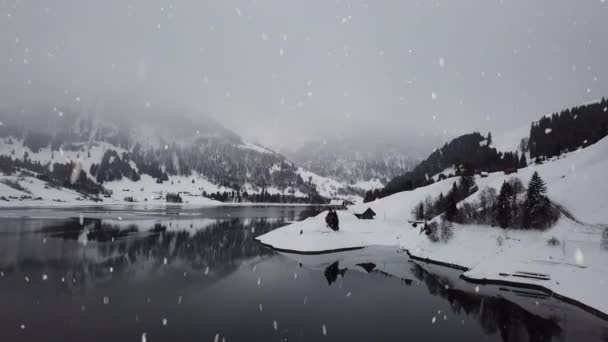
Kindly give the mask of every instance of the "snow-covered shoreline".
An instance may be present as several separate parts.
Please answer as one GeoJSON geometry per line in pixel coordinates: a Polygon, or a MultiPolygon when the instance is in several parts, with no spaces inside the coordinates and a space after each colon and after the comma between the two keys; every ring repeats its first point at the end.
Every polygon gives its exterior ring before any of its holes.
{"type": "MultiPolygon", "coordinates": [[[[520,230],[474,225],[454,225],[452,238],[447,242],[432,242],[410,223],[412,208],[429,196],[436,198],[440,193],[447,194],[456,178],[447,179],[412,191],[403,192],[366,204],[359,204],[347,211],[339,211],[340,231],[335,232],[325,226],[325,213],[271,232],[256,238],[262,243],[277,249],[309,254],[379,245],[407,251],[414,260],[432,262],[461,269],[463,278],[473,282],[500,283],[516,286],[540,288],[586,308],[608,320],[608,295],[608,249],[603,244],[608,226],[608,185],[603,178],[608,166],[608,139],[604,139],[590,147],[570,153],[540,165],[533,165],[519,170],[516,176],[527,184],[533,172],[538,172],[547,183],[549,197],[568,212],[552,228],[545,230],[520,230]],[[358,220],[353,214],[362,212],[369,207],[377,213],[376,220],[358,220]]],[[[497,188],[512,176],[497,172],[475,179],[480,189],[486,186],[497,188]]],[[[464,201],[474,201],[478,197],[475,193],[464,201]]]]}
{"type": "Polygon", "coordinates": [[[608,263],[606,251],[594,250],[591,246],[599,242],[599,234],[566,218],[562,218],[556,227],[546,232],[513,231],[481,226],[455,226],[454,240],[447,243],[433,243],[417,228],[409,227],[407,222],[388,222],[353,220],[348,212],[339,212],[342,232],[334,232],[325,227],[324,219],[325,213],[271,232],[256,238],[259,242],[279,251],[302,254],[317,254],[332,253],[374,246],[394,247],[396,251],[405,250],[414,261],[437,264],[460,270],[462,278],[474,283],[499,284],[540,289],[576,304],[604,319],[608,319],[608,298],[602,295],[608,288],[608,263]],[[559,237],[565,247],[547,245],[547,240],[554,235],[559,237]],[[530,273],[547,275],[550,279],[544,280],[522,277],[530,273]],[[585,250],[582,264],[578,254],[581,250],[585,250]],[[573,228],[578,230],[572,235],[573,228]]]}

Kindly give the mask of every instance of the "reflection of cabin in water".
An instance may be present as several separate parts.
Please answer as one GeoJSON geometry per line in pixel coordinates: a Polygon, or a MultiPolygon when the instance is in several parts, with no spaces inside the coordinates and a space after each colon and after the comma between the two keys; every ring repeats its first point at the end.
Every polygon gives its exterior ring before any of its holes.
{"type": "Polygon", "coordinates": [[[370,208],[369,207],[366,211],[361,214],[355,214],[355,215],[358,219],[367,220],[373,220],[376,215],[376,213],[370,208]]]}

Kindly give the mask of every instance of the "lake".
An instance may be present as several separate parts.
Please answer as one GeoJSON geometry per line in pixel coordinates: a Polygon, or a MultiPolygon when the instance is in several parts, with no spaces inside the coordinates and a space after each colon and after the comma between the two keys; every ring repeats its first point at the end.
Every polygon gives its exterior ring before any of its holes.
{"type": "Polygon", "coordinates": [[[175,208],[124,207],[107,209],[102,207],[9,209],[0,212],[0,341],[274,341],[521,341],[608,341],[608,323],[590,313],[539,291],[492,285],[483,286],[465,282],[459,278],[460,270],[411,261],[405,252],[395,248],[373,247],[352,251],[320,255],[296,255],[276,252],[257,243],[254,237],[318,213],[320,209],[312,207],[261,207],[175,208]]]}

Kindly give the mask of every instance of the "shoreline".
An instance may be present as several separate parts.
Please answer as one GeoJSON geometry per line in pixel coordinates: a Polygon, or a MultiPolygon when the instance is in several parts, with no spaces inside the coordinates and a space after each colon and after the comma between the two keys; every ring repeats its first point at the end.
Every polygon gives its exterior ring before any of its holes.
{"type": "MultiPolygon", "coordinates": [[[[466,276],[465,274],[470,268],[457,264],[440,261],[429,258],[420,257],[413,254],[408,249],[400,249],[406,252],[409,258],[415,262],[431,264],[458,270],[462,272],[458,277],[472,284],[491,285],[502,285],[516,288],[527,289],[532,289],[541,291],[557,299],[566,303],[577,307],[599,318],[608,322],[608,314],[594,307],[584,303],[578,300],[558,293],[544,286],[535,284],[496,279],[479,279],[466,276]]],[[[351,247],[347,248],[329,250],[309,251],[300,251],[277,248],[262,242],[257,238],[253,239],[260,244],[275,251],[289,253],[299,255],[314,255],[331,254],[340,252],[364,249],[372,246],[351,247]]],[[[395,246],[399,250],[399,246],[395,246]]]]}

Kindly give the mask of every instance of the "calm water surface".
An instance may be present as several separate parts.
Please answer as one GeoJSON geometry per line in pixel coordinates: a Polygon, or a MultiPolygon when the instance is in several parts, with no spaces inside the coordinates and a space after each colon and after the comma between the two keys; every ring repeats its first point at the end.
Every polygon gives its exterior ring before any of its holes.
{"type": "Polygon", "coordinates": [[[458,271],[431,265],[414,263],[403,253],[393,248],[367,248],[362,250],[314,256],[277,253],[258,244],[253,237],[316,214],[318,209],[301,207],[214,208],[196,209],[136,208],[107,208],[2,210],[0,221],[0,341],[302,341],[565,341],[608,341],[608,323],[578,308],[536,291],[496,286],[477,286],[460,280],[458,271]]]}

